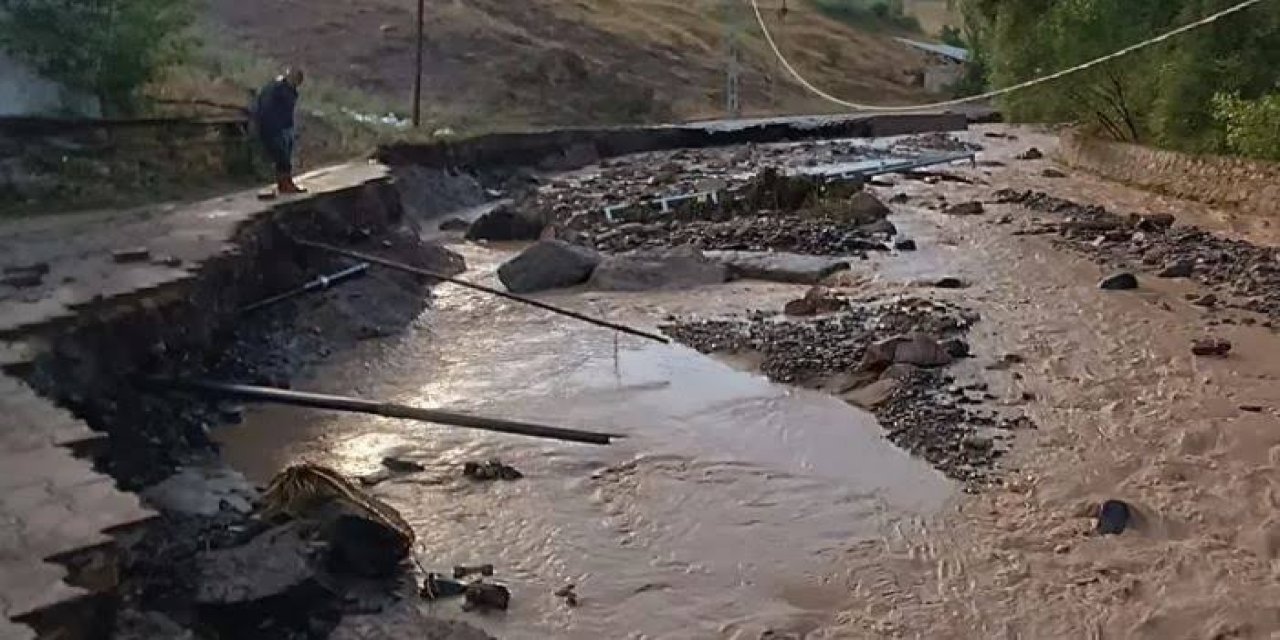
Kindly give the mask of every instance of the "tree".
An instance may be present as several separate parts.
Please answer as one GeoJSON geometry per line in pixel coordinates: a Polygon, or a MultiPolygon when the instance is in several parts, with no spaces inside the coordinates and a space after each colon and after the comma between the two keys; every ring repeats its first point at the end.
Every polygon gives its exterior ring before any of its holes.
{"type": "Polygon", "coordinates": [[[127,110],[133,107],[137,92],[166,65],[180,59],[188,50],[187,34],[193,16],[188,0],[0,0],[0,47],[32,64],[40,72],[69,86],[96,95],[108,109],[127,110]]]}

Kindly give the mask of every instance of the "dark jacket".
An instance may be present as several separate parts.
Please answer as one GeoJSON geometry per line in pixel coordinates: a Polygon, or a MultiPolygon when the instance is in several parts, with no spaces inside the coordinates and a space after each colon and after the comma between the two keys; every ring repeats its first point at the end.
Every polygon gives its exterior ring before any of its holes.
{"type": "Polygon", "coordinates": [[[274,137],[294,127],[295,110],[298,99],[298,90],[281,77],[264,86],[259,92],[255,102],[254,113],[255,121],[260,137],[274,137]]]}

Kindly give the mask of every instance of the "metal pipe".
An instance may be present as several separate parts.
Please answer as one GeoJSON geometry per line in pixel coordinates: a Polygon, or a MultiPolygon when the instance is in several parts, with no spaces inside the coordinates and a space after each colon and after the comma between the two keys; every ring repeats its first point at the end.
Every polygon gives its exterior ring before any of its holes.
{"type": "Polygon", "coordinates": [[[322,275],[302,286],[286,292],[272,296],[246,306],[240,309],[241,314],[249,313],[272,305],[302,294],[317,290],[326,289],[330,286],[365,274],[370,266],[368,263],[361,263],[330,275],[322,275]]]}
{"type": "Polygon", "coordinates": [[[597,445],[611,445],[611,439],[626,437],[618,434],[586,431],[463,414],[392,403],[386,403],[342,396],[304,392],[266,387],[201,380],[183,380],[154,377],[142,378],[143,385],[160,389],[237,399],[244,401],[261,402],[383,416],[512,434],[597,445]]]}
{"type": "Polygon", "coordinates": [[[367,254],[307,240],[295,239],[297,243],[303,246],[325,251],[385,267],[436,279],[525,304],[578,320],[624,333],[665,344],[671,342],[666,337],[588,316],[532,299],[441,274],[417,267],[367,254]]]}

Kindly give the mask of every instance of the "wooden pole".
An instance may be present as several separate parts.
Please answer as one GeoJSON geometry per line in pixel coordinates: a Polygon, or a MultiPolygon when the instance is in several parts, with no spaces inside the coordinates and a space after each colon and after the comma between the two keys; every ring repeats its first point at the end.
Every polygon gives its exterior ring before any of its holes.
{"type": "Polygon", "coordinates": [[[421,111],[422,89],[424,58],[424,40],[425,0],[418,0],[417,9],[416,55],[412,121],[413,126],[417,128],[421,126],[421,111]]]}
{"type": "Polygon", "coordinates": [[[303,246],[325,251],[362,261],[447,282],[525,304],[588,323],[665,344],[669,344],[669,339],[663,336],[647,332],[588,316],[525,297],[473,283],[402,263],[359,252],[352,251],[320,243],[295,238],[294,241],[303,246]]]}
{"type": "Polygon", "coordinates": [[[181,380],[150,377],[142,379],[143,384],[162,389],[243,400],[375,415],[505,433],[589,444],[604,445],[611,444],[611,439],[625,437],[617,434],[586,431],[463,414],[391,403],[385,403],[343,396],[312,393],[265,387],[200,380],[181,380]]]}

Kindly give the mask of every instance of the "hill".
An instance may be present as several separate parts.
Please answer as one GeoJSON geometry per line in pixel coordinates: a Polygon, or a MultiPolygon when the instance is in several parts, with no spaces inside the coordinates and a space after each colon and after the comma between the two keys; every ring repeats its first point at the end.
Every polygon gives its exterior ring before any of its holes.
{"type": "MultiPolygon", "coordinates": [[[[604,124],[723,116],[725,77],[725,25],[721,0],[427,0],[425,106],[431,125],[470,130],[536,125],[604,124]]],[[[347,86],[401,114],[407,113],[413,79],[415,0],[209,0],[209,34],[270,64],[294,63],[308,69],[312,78],[347,86]]],[[[768,16],[787,55],[816,83],[841,96],[874,103],[906,103],[925,97],[911,76],[924,64],[921,57],[884,34],[862,31],[824,17],[803,0],[792,0],[785,18],[778,13],[779,0],[768,0],[768,16]]],[[[746,115],[831,111],[831,106],[810,96],[784,76],[756,27],[745,0],[739,8],[743,52],[741,94],[746,115]]]]}

